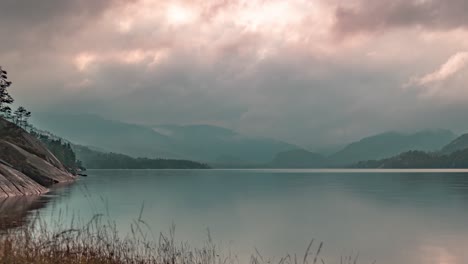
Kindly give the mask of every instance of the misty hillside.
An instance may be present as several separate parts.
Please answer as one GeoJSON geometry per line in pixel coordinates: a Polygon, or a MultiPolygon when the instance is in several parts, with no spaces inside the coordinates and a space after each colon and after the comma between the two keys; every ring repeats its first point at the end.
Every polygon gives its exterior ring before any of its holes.
{"type": "Polygon", "coordinates": [[[210,167],[205,164],[187,160],[163,159],[135,158],[126,155],[115,153],[106,153],[94,150],[84,146],[76,145],[71,146],[75,152],[77,157],[82,163],[85,168],[90,169],[207,169],[210,167]]]}
{"type": "Polygon", "coordinates": [[[393,157],[379,160],[361,161],[351,167],[358,168],[370,168],[393,169],[395,168],[400,169],[414,168],[435,169],[443,168],[454,169],[468,168],[468,149],[463,149],[447,154],[443,154],[440,152],[408,151],[393,157]]]}
{"type": "Polygon", "coordinates": [[[468,148],[468,134],[463,134],[442,148],[441,153],[446,154],[450,154],[456,151],[463,150],[468,148]]]}
{"type": "Polygon", "coordinates": [[[456,137],[450,130],[428,130],[410,134],[406,134],[395,132],[389,132],[365,138],[357,142],[351,143],[342,150],[334,154],[329,157],[330,162],[335,165],[349,165],[360,161],[375,160],[388,158],[410,150],[429,151],[437,151],[454,139],[456,137]]]}
{"type": "Polygon", "coordinates": [[[319,154],[305,150],[301,149],[295,149],[297,150],[292,150],[278,153],[273,160],[267,167],[280,168],[322,168],[327,166],[328,162],[327,158],[319,154]]]}
{"type": "Polygon", "coordinates": [[[204,162],[229,164],[234,163],[238,164],[247,163],[266,163],[272,160],[276,153],[299,147],[273,139],[245,136],[228,129],[207,125],[192,125],[186,126],[166,125],[149,127],[108,120],[92,115],[37,114],[32,117],[33,124],[42,129],[48,130],[77,144],[89,146],[107,152],[121,153],[136,157],[183,159],[197,160],[204,162]]]}
{"type": "Polygon", "coordinates": [[[211,162],[227,164],[232,163],[240,164],[259,163],[265,163],[271,161],[276,153],[297,148],[296,146],[283,142],[267,138],[245,136],[234,131],[228,129],[207,125],[190,125],[184,126],[170,125],[154,126],[155,130],[166,135],[188,156],[200,157],[211,162]]]}
{"type": "Polygon", "coordinates": [[[54,132],[58,136],[80,145],[87,145],[95,147],[104,151],[122,153],[132,156],[182,158],[181,156],[171,151],[173,149],[170,139],[166,136],[160,134],[149,128],[141,126],[103,119],[94,115],[71,115],[44,113],[36,113],[30,121],[38,128],[54,132]]]}

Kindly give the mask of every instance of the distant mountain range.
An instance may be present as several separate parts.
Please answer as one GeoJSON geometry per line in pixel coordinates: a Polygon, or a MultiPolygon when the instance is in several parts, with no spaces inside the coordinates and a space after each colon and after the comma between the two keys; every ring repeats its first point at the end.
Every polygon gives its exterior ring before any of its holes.
{"type": "Polygon", "coordinates": [[[327,167],[330,162],[326,157],[317,153],[312,152],[302,149],[297,149],[278,153],[275,157],[270,163],[266,165],[266,167],[281,168],[320,168],[327,167]]]}
{"type": "Polygon", "coordinates": [[[72,145],[73,150],[75,153],[77,158],[86,169],[210,169],[208,165],[192,161],[186,160],[162,159],[134,158],[123,154],[113,153],[107,153],[94,150],[84,146],[76,145],[72,145]]]}
{"type": "Polygon", "coordinates": [[[409,134],[394,132],[388,132],[364,138],[359,141],[351,143],[332,155],[326,156],[300,149],[296,150],[279,153],[268,166],[280,168],[280,167],[289,168],[293,167],[298,168],[305,168],[344,167],[351,166],[361,161],[378,160],[392,157],[401,153],[414,150],[425,152],[437,151],[453,140],[457,136],[448,130],[426,130],[417,133],[409,134]]]}
{"type": "Polygon", "coordinates": [[[426,130],[410,134],[395,132],[388,132],[364,138],[348,145],[336,152],[327,156],[307,150],[295,145],[280,141],[267,138],[247,136],[225,128],[208,125],[164,125],[144,126],[109,120],[93,115],[38,114],[34,115],[32,121],[35,126],[54,132],[59,136],[67,139],[76,144],[90,146],[95,151],[120,153],[134,157],[140,157],[191,160],[209,164],[214,167],[263,167],[286,168],[309,168],[342,167],[350,166],[362,161],[387,159],[409,151],[434,152],[442,150],[441,154],[449,154],[454,151],[468,148],[468,133],[456,139],[456,135],[448,130],[426,130]]]}
{"type": "Polygon", "coordinates": [[[184,158],[173,151],[175,148],[171,144],[170,138],[156,132],[151,128],[137,125],[123,123],[118,121],[107,120],[94,115],[73,115],[42,113],[35,113],[30,121],[37,127],[49,131],[76,144],[90,146],[109,152],[123,153],[132,156],[137,157],[141,156],[150,157],[184,158]]]}
{"type": "Polygon", "coordinates": [[[383,159],[376,159],[361,161],[353,165],[352,167],[365,168],[468,168],[468,134],[464,134],[450,142],[439,151],[430,152],[418,151],[408,151],[395,156],[383,159]]]}
{"type": "Polygon", "coordinates": [[[276,153],[298,148],[297,146],[273,139],[257,137],[249,137],[228,129],[209,125],[190,125],[186,126],[170,125],[159,125],[151,127],[107,120],[94,115],[73,115],[42,113],[36,113],[31,120],[33,124],[39,128],[52,131],[59,136],[67,139],[74,143],[81,145],[91,146],[104,152],[112,152],[121,153],[135,157],[187,159],[206,163],[224,165],[235,164],[239,166],[247,164],[264,164],[271,161],[276,153]]]}
{"type": "Polygon", "coordinates": [[[329,156],[330,163],[334,165],[349,165],[361,161],[381,159],[391,157],[407,151],[415,150],[424,151],[437,151],[453,140],[457,136],[449,130],[426,130],[411,134],[407,134],[395,132],[388,132],[369,137],[363,138],[362,140],[350,144],[340,151],[329,156]]]}
{"type": "Polygon", "coordinates": [[[468,168],[468,149],[464,149],[453,152],[449,154],[444,154],[440,152],[434,152],[412,151],[406,152],[393,157],[379,160],[362,161],[355,164],[351,167],[358,168],[382,168],[384,169],[401,168],[468,168]]]}
{"type": "Polygon", "coordinates": [[[231,163],[244,164],[261,164],[272,160],[276,153],[284,151],[298,148],[297,146],[283,142],[267,138],[245,136],[234,131],[223,128],[207,125],[190,125],[186,126],[168,125],[152,127],[155,131],[162,133],[171,138],[172,142],[179,147],[184,154],[190,157],[204,157],[202,158],[216,164],[227,164],[231,163]]]}
{"type": "Polygon", "coordinates": [[[446,154],[450,154],[457,151],[467,149],[468,147],[468,134],[463,134],[442,148],[441,153],[446,154]]]}

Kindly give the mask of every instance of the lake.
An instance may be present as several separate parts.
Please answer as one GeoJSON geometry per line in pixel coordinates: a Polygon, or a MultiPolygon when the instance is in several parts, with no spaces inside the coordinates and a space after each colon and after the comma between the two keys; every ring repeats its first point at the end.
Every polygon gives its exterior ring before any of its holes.
{"type": "Polygon", "coordinates": [[[373,171],[307,170],[89,170],[87,178],[81,178],[77,183],[59,188],[40,200],[41,206],[31,206],[31,210],[38,210],[50,223],[59,214],[68,218],[91,219],[96,213],[103,213],[115,220],[122,233],[129,232],[130,223],[138,218],[143,207],[142,219],[149,224],[154,233],[168,232],[173,223],[176,227],[176,238],[197,246],[207,240],[208,229],[215,242],[226,250],[233,250],[243,260],[257,249],[262,255],[277,259],[289,253],[303,255],[310,240],[314,239],[325,243],[321,255],[330,263],[339,263],[340,255],[354,255],[359,253],[361,263],[402,264],[468,264],[468,173],[462,172],[428,171],[406,172],[373,171]]]}

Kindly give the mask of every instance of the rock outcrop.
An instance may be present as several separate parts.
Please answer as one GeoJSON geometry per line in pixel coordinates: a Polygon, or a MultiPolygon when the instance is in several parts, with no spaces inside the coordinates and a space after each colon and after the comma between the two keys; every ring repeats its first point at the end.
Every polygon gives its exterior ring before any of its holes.
{"type": "Polygon", "coordinates": [[[56,183],[69,182],[74,180],[75,176],[68,172],[61,162],[39,141],[34,137],[19,127],[1,118],[0,119],[0,197],[5,197],[25,195],[32,195],[44,193],[48,191],[46,187],[56,183]]]}
{"type": "Polygon", "coordinates": [[[47,192],[48,189],[41,185],[36,182],[24,174],[6,165],[0,164],[0,198],[5,197],[13,196],[30,195],[36,195],[47,192]]]}

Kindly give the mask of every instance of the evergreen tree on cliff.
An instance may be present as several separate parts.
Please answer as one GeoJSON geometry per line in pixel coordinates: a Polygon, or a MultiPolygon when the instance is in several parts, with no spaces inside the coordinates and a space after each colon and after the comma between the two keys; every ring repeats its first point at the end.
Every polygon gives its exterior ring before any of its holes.
{"type": "Polygon", "coordinates": [[[31,112],[27,110],[26,109],[25,107],[21,106],[14,112],[14,120],[15,124],[25,129],[28,125],[28,119],[30,118],[31,114],[31,112]]]}
{"type": "Polygon", "coordinates": [[[11,86],[12,82],[8,80],[7,73],[0,65],[0,113],[5,117],[11,117],[11,109],[8,105],[13,103],[14,102],[13,98],[9,95],[8,88],[11,86]]]}

